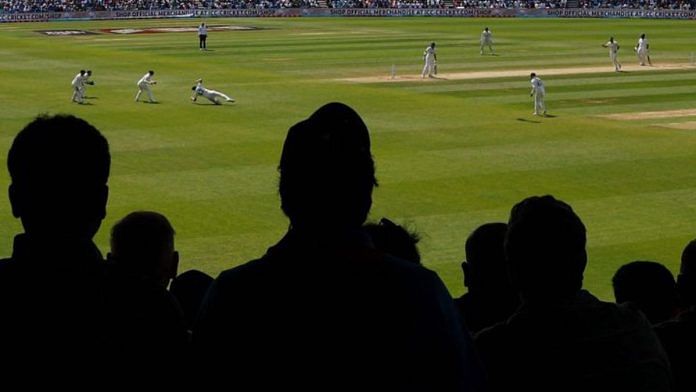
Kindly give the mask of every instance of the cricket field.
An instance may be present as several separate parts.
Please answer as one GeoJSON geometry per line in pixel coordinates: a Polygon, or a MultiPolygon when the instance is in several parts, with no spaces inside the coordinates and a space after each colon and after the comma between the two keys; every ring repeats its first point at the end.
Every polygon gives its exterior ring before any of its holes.
{"type": "MultiPolygon", "coordinates": [[[[99,127],[111,143],[112,161],[108,214],[96,239],[102,251],[107,252],[109,232],[114,222],[133,210],[157,210],[170,218],[177,232],[176,243],[182,259],[181,269],[198,268],[212,274],[257,257],[282,236],[288,224],[279,207],[277,166],[286,130],[328,101],[342,101],[356,108],[371,131],[379,181],[370,220],[385,216],[420,233],[423,263],[438,272],[454,296],[464,292],[459,265],[464,257],[464,240],[474,228],[486,222],[506,221],[512,205],[528,195],[552,194],[570,203],[587,225],[589,261],[584,285],[604,299],[611,299],[611,278],[618,266],[633,260],[658,260],[677,272],[681,250],[696,234],[696,39],[693,21],[621,19],[487,19],[407,17],[376,18],[209,19],[208,51],[199,51],[196,32],[162,28],[195,27],[201,20],[189,19],[0,24],[0,150],[3,162],[15,134],[39,113],[72,113],[99,127]],[[529,72],[535,72],[546,82],[548,117],[532,117],[529,72]],[[202,77],[206,86],[236,98],[236,103],[216,106],[203,99],[191,103],[191,86],[202,77]],[[81,69],[92,69],[95,86],[88,86],[86,105],[70,103],[72,77],[81,69]],[[135,103],[136,81],[149,69],[155,70],[153,92],[159,104],[135,103]],[[438,78],[421,80],[422,52],[431,41],[437,42],[438,78]],[[639,67],[633,48],[641,32],[648,35],[653,66],[639,67]],[[625,72],[614,72],[607,49],[600,47],[612,35],[620,43],[619,58],[625,72]],[[485,26],[492,30],[496,55],[479,55],[479,34],[485,26]],[[79,30],[94,34],[47,36],[46,31],[79,30]]],[[[5,196],[0,203],[0,257],[11,255],[13,235],[21,231],[5,196]]],[[[10,179],[5,169],[0,174],[0,187],[6,190],[10,179]]]]}

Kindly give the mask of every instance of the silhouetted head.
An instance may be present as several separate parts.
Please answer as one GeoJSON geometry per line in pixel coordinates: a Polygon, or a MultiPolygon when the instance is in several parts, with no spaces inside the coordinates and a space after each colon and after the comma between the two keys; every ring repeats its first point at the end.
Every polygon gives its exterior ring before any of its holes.
{"type": "Polygon", "coordinates": [[[532,79],[537,76],[536,73],[532,72],[530,75],[530,79],[532,79]]]}
{"type": "Polygon", "coordinates": [[[154,75],[155,72],[153,70],[149,70],[148,73],[148,74],[153,75],[154,75]]]}
{"type": "Polygon", "coordinates": [[[433,48],[435,48],[436,44],[435,42],[431,42],[430,46],[433,48]]]}
{"type": "Polygon", "coordinates": [[[490,29],[487,27],[485,27],[484,30],[487,31],[490,29]]]}
{"type": "Polygon", "coordinates": [[[640,38],[644,39],[646,35],[646,33],[645,35],[644,33],[640,35],[640,38]]]}
{"type": "Polygon", "coordinates": [[[84,70],[80,70],[80,75],[85,75],[86,71],[84,70]]]}
{"type": "Polygon", "coordinates": [[[289,129],[283,148],[279,168],[280,175],[279,188],[282,209],[289,218],[293,227],[297,228],[317,230],[321,228],[358,228],[363,224],[370,209],[372,191],[376,184],[374,163],[371,155],[368,129],[358,114],[351,108],[341,103],[330,103],[321,107],[308,118],[296,124],[289,129]]]}
{"type": "Polygon", "coordinates": [[[461,264],[464,275],[464,283],[470,293],[481,291],[492,292],[503,290],[507,292],[511,291],[511,285],[509,279],[505,258],[504,243],[508,225],[504,223],[487,223],[475,229],[467,239],[465,244],[466,260],[461,264]]]}
{"type": "Polygon", "coordinates": [[[70,115],[40,116],[28,124],[15,138],[8,154],[8,167],[11,178],[9,194],[14,216],[21,219],[24,228],[27,233],[48,238],[78,237],[90,240],[98,229],[106,213],[108,190],[107,182],[110,168],[110,155],[107,141],[97,129],[85,121],[70,115]]]}
{"type": "Polygon", "coordinates": [[[680,272],[677,279],[677,284],[679,292],[684,303],[689,306],[696,306],[696,240],[692,240],[685,248],[682,253],[681,258],[680,272]]]}
{"type": "Polygon", "coordinates": [[[614,41],[614,37],[610,37],[609,41],[612,42],[614,41]]]}
{"type": "Polygon", "coordinates": [[[170,288],[171,294],[176,298],[182,309],[185,317],[187,328],[191,329],[207,292],[214,279],[210,276],[198,270],[189,270],[173,278],[170,288]]]}
{"type": "Polygon", "coordinates": [[[378,224],[372,223],[367,224],[363,227],[370,237],[376,249],[413,263],[420,264],[421,258],[417,246],[420,239],[418,234],[410,231],[386,218],[382,218],[378,224]]]}
{"type": "Polygon", "coordinates": [[[468,289],[468,293],[458,301],[461,305],[467,327],[473,333],[509,318],[520,305],[520,296],[512,284],[508,271],[504,248],[505,239],[508,225],[504,223],[487,223],[475,229],[466,240],[466,260],[461,263],[462,270],[464,275],[464,284],[468,289]]]}
{"type": "Polygon", "coordinates": [[[650,261],[634,261],[620,267],[612,278],[615,299],[617,303],[629,302],[634,304],[644,313],[651,323],[655,324],[670,319],[676,314],[678,307],[678,297],[675,280],[671,272],[662,264],[650,261]]]}
{"type": "Polygon", "coordinates": [[[523,298],[540,300],[574,296],[582,288],[583,274],[587,261],[585,248],[586,234],[585,226],[569,205],[549,195],[527,198],[513,207],[508,225],[505,248],[509,271],[512,282],[523,298]]]}
{"type": "Polygon", "coordinates": [[[179,258],[174,246],[174,230],[166,217],[156,212],[138,211],[129,214],[113,226],[111,233],[111,251],[108,257],[110,260],[134,274],[160,284],[165,288],[176,275],[179,258]]]}
{"type": "Polygon", "coordinates": [[[92,71],[91,70],[87,70],[86,73],[89,77],[90,76],[92,75],[92,71]]]}

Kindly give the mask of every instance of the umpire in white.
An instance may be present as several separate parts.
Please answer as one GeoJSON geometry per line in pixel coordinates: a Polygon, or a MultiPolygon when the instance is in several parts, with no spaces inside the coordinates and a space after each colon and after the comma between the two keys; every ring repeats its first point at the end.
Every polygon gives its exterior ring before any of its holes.
{"type": "Polygon", "coordinates": [[[207,35],[207,26],[203,23],[202,22],[198,28],[199,46],[199,50],[205,50],[207,49],[206,45],[207,35]]]}

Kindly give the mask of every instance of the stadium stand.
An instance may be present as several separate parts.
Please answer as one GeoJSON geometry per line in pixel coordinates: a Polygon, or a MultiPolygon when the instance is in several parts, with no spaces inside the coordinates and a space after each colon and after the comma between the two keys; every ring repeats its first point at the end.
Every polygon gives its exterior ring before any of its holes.
{"type": "Polygon", "coordinates": [[[58,0],[1,0],[0,5],[0,12],[8,13],[33,12],[125,11],[145,10],[228,9],[268,9],[293,8],[454,8],[516,9],[573,8],[593,9],[597,8],[630,9],[669,9],[690,10],[695,8],[696,0],[553,0],[549,1],[529,0],[213,0],[207,1],[185,0],[58,0]]]}

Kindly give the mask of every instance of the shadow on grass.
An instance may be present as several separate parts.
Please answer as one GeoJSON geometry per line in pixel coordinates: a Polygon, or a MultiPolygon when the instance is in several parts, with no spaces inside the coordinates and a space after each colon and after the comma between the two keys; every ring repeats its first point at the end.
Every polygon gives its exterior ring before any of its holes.
{"type": "Polygon", "coordinates": [[[211,102],[199,102],[195,101],[197,102],[191,102],[192,104],[200,106],[212,107],[225,106],[231,106],[225,104],[233,104],[233,102],[219,103],[221,104],[215,104],[211,102]]]}
{"type": "Polygon", "coordinates": [[[541,123],[541,121],[536,120],[532,120],[524,118],[517,118],[516,120],[521,122],[536,123],[541,123]]]}

